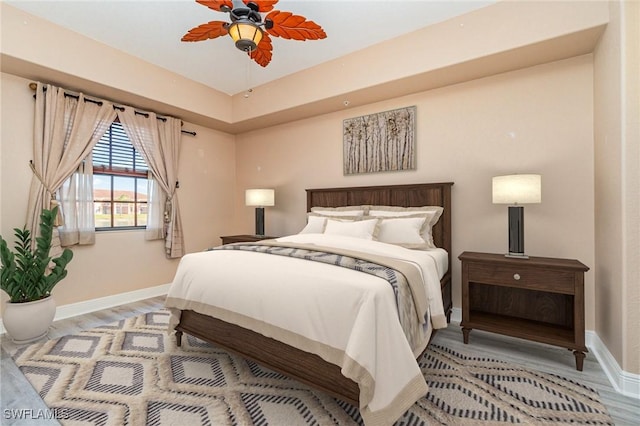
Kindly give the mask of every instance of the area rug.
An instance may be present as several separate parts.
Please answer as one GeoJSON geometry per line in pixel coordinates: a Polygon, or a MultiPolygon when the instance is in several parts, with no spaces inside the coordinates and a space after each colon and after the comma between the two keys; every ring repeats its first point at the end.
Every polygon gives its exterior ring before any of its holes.
{"type": "MultiPolygon", "coordinates": [[[[356,408],[277,373],[185,334],[181,347],[176,347],[174,338],[166,333],[169,315],[167,311],[157,311],[75,334],[18,349],[12,356],[21,370],[62,424],[109,425],[363,425],[356,408]]],[[[554,375],[540,373],[510,364],[432,344],[419,362],[431,390],[407,412],[395,425],[528,424],[613,424],[596,391],[579,383],[554,375]]]]}

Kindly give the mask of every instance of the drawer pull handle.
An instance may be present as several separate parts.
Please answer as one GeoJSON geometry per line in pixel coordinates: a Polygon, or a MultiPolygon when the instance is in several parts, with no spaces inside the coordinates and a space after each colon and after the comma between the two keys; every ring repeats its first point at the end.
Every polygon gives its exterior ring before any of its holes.
{"type": "Polygon", "coordinates": [[[520,280],[521,277],[520,274],[517,273],[513,275],[513,278],[516,280],[520,280]]]}

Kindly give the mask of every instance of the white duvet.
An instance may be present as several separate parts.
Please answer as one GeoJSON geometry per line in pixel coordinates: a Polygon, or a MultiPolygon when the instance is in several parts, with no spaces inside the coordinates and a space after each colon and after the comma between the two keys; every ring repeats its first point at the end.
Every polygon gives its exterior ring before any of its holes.
{"type": "Polygon", "coordinates": [[[441,296],[440,281],[447,263],[442,261],[443,250],[411,250],[385,243],[325,234],[302,234],[277,239],[282,242],[348,249],[405,260],[419,269],[424,279],[431,321],[424,326],[424,340],[415,348],[410,347],[399,322],[393,290],[387,281],[375,276],[338,266],[295,258],[240,250],[218,250],[189,254],[182,258],[165,303],[172,313],[171,330],[178,324],[180,311],[188,309],[234,323],[317,355],[341,367],[342,374],[358,383],[360,387],[360,412],[367,425],[392,424],[416,401],[427,393],[428,387],[414,357],[426,347],[432,328],[446,327],[441,296]]]}

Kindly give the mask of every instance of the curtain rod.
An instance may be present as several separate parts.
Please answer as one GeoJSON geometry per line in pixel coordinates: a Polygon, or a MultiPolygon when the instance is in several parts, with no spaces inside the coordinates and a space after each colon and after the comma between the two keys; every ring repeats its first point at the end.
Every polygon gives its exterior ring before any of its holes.
{"type": "MultiPolygon", "coordinates": [[[[93,100],[85,97],[83,101],[94,103],[98,105],[102,105],[102,101],[93,100]]],[[[65,90],[64,95],[66,97],[70,97],[78,100],[80,96],[69,93],[68,94],[65,90]]],[[[196,136],[196,132],[194,131],[181,130],[181,133],[196,136]]],[[[28,87],[32,90],[37,90],[37,83],[31,82],[28,87]]],[[[141,115],[147,117],[150,115],[147,113],[134,110],[134,114],[141,115]]],[[[113,105],[113,108],[124,112],[124,107],[113,105]]],[[[157,116],[156,119],[166,122],[166,118],[157,116]]],[[[46,91],[46,87],[47,86],[43,87],[43,91],[46,91]]]]}

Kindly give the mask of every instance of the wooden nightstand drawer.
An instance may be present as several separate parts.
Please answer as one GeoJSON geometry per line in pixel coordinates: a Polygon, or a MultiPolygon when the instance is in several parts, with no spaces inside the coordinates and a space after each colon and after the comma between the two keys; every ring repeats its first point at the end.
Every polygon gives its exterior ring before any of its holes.
{"type": "Polygon", "coordinates": [[[513,266],[489,264],[477,264],[471,263],[468,270],[469,276],[469,281],[496,285],[515,286],[527,289],[533,289],[566,294],[573,294],[575,291],[575,274],[570,271],[553,270],[528,267],[524,264],[521,266],[513,266]]]}

